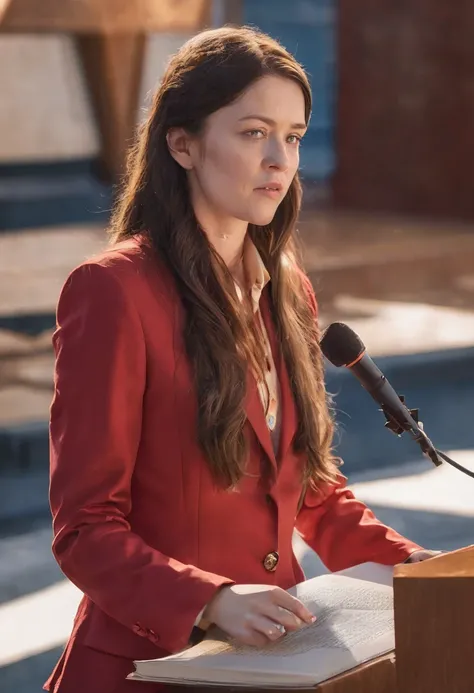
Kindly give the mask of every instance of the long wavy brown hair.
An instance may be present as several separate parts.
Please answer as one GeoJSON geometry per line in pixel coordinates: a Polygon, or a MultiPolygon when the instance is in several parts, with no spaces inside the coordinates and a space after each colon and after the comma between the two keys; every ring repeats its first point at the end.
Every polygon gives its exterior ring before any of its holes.
{"type": "MultiPolygon", "coordinates": [[[[186,173],[169,153],[166,136],[171,127],[183,127],[192,135],[199,136],[209,115],[232,102],[253,83],[264,75],[277,75],[296,81],[303,90],[307,123],[311,113],[311,91],[305,71],[277,41],[248,27],[236,28],[225,27],[200,33],[187,42],[170,60],[148,115],[130,152],[123,188],[112,216],[111,233],[112,243],[144,233],[174,276],[186,313],[184,336],[188,356],[193,366],[198,400],[198,437],[216,483],[226,488],[235,487],[245,472],[247,456],[245,400],[248,363],[262,367],[257,337],[233,297],[229,273],[198,224],[191,203],[186,173]]],[[[300,181],[297,175],[270,224],[262,227],[249,224],[248,230],[271,276],[270,291],[273,317],[289,375],[298,415],[298,427],[293,443],[294,451],[307,454],[303,481],[315,487],[335,478],[337,463],[332,453],[333,422],[326,395],[317,324],[310,306],[307,282],[295,253],[293,236],[302,198],[300,181]]]]}

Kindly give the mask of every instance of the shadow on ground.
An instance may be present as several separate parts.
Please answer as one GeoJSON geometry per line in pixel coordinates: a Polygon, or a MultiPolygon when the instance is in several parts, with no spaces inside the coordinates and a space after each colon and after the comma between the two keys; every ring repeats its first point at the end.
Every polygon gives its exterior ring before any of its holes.
{"type": "Polygon", "coordinates": [[[4,667],[0,668],[0,690],[4,693],[41,693],[43,684],[49,676],[62,652],[63,647],[58,647],[53,649],[27,658],[4,667]]]}

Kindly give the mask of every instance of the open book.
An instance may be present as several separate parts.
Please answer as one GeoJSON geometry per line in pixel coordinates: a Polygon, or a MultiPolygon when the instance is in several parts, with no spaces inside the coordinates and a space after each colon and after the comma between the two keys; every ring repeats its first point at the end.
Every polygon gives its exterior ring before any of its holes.
{"type": "Polygon", "coordinates": [[[336,573],[322,575],[299,584],[287,591],[300,599],[317,618],[315,623],[301,628],[262,648],[238,645],[216,627],[211,628],[200,643],[176,654],[159,659],[134,662],[136,671],[128,677],[137,680],[152,681],[183,685],[224,686],[262,688],[311,688],[324,681],[394,649],[393,592],[392,584],[393,568],[371,563],[336,573]]]}

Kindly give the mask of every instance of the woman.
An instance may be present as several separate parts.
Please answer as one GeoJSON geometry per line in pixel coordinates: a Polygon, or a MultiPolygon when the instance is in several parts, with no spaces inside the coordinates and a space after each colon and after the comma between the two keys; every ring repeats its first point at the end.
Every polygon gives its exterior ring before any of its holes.
{"type": "Polygon", "coordinates": [[[70,640],[45,689],[63,693],[129,693],[143,688],[125,678],[133,669],[133,660],[159,657],[186,647],[195,628],[214,623],[242,643],[261,646],[313,620],[304,605],[284,591],[305,578],[291,548],[295,527],[332,571],[370,560],[392,565],[414,556],[420,559],[430,554],[379,522],[346,488],[331,451],[333,427],[324,389],[314,294],[293,253],[292,235],[302,199],[298,177],[298,148],[310,118],[311,96],[305,72],[277,42],[248,28],[205,31],[188,42],[171,60],[131,158],[124,190],[113,217],[111,249],[74,270],[63,288],[57,311],[55,395],[51,410],[51,503],[54,520],[54,554],[65,575],[84,592],[70,640]]]}

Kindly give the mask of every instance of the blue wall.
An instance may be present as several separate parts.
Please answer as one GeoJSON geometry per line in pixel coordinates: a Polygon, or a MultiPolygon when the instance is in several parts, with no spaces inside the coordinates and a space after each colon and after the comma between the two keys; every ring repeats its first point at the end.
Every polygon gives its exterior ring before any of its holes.
{"type": "Polygon", "coordinates": [[[304,178],[323,181],[332,175],[335,164],[334,139],[334,106],[336,73],[335,58],[335,14],[336,8],[334,0],[244,0],[244,23],[255,26],[276,38],[301,62],[309,74],[313,92],[313,111],[310,126],[303,143],[301,153],[301,172],[304,178]]]}

